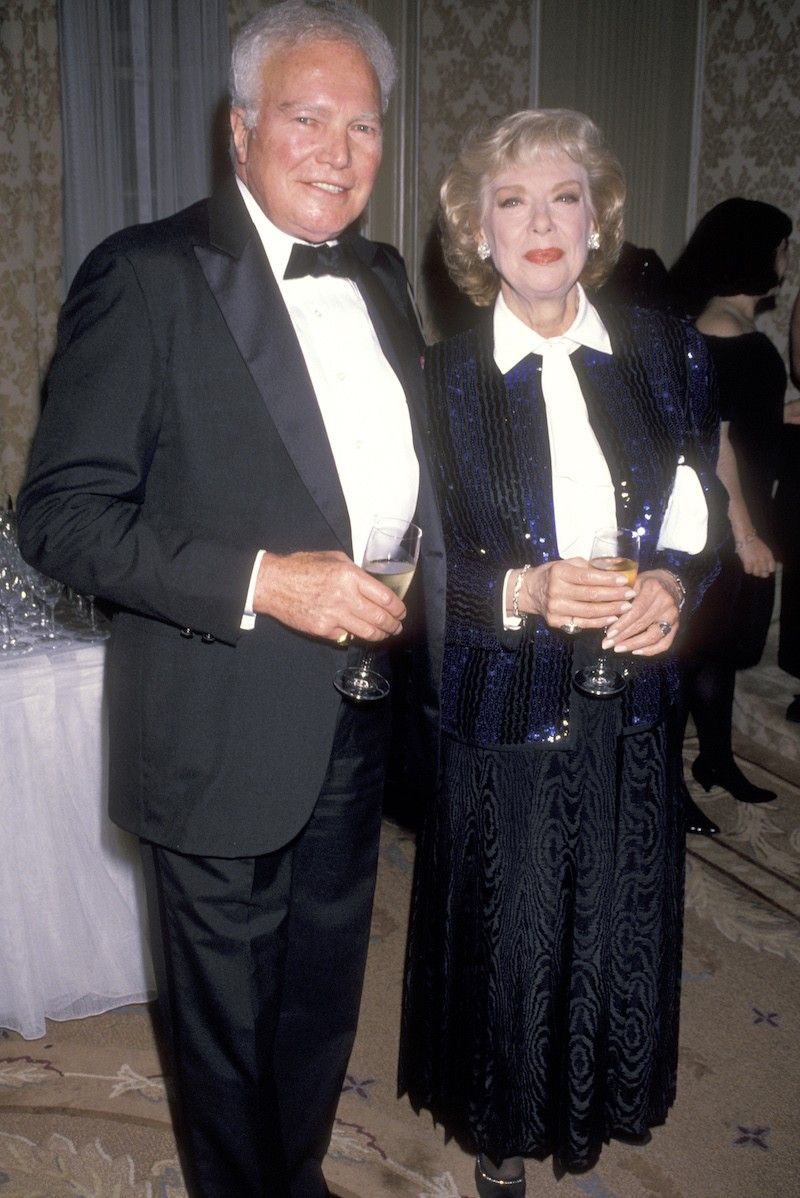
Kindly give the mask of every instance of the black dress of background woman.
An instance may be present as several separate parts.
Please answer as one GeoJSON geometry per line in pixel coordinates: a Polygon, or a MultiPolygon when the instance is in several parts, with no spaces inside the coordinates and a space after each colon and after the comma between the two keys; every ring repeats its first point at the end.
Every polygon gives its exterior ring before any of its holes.
{"type": "Polygon", "coordinates": [[[788,216],[770,204],[733,197],[716,206],[702,219],[670,274],[674,299],[703,333],[717,373],[721,427],[718,473],[729,494],[730,536],[723,553],[721,575],[707,593],[682,648],[687,706],[695,721],[700,750],[691,770],[706,790],[718,784],[741,802],[764,802],[775,798],[774,792],[753,785],[735,764],[732,748],[732,712],[737,670],[754,666],[762,657],[774,603],[776,543],[772,494],[779,467],[786,371],[780,355],[767,336],[754,327],[757,302],[776,291],[786,265],[786,243],[792,227],[788,216]]]}

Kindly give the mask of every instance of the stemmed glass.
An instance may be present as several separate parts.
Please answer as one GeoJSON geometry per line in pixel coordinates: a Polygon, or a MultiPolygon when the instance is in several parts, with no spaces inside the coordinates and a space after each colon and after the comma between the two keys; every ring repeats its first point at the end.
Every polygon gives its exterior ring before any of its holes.
{"type": "MultiPolygon", "coordinates": [[[[406,520],[391,518],[380,518],[370,531],[362,564],[365,571],[385,584],[402,600],[405,596],[414,574],[419,555],[421,531],[418,526],[406,520]]],[[[390,684],[380,673],[372,668],[374,649],[364,649],[358,663],[338,671],[334,678],[334,684],[341,693],[357,701],[380,699],[389,694],[390,684]]]]}
{"type": "Polygon", "coordinates": [[[75,635],[76,639],[83,641],[97,641],[107,639],[110,634],[108,629],[98,624],[97,619],[97,612],[94,595],[86,594],[82,596],[88,607],[88,616],[89,622],[88,626],[84,625],[75,635]]]}
{"type": "Polygon", "coordinates": [[[7,656],[13,655],[17,656],[32,651],[33,646],[28,640],[19,640],[14,631],[14,618],[17,611],[26,599],[25,583],[22,574],[3,556],[0,560],[0,654],[7,656]]]}
{"type": "Polygon", "coordinates": [[[58,648],[61,642],[68,638],[60,635],[55,626],[55,608],[64,590],[64,584],[30,567],[29,572],[30,584],[34,594],[44,605],[46,610],[46,621],[44,631],[41,635],[39,642],[40,647],[48,649],[58,648]]]}
{"type": "MultiPolygon", "coordinates": [[[[634,530],[620,528],[600,529],[595,533],[590,556],[590,565],[595,569],[626,575],[628,586],[633,586],[638,572],[640,534],[634,530]]],[[[601,649],[597,660],[591,665],[577,670],[573,677],[576,686],[582,693],[594,697],[602,697],[614,695],[622,691],[626,684],[624,676],[610,666],[606,655],[601,649]]],[[[601,642],[605,635],[604,630],[601,634],[601,642]]]]}

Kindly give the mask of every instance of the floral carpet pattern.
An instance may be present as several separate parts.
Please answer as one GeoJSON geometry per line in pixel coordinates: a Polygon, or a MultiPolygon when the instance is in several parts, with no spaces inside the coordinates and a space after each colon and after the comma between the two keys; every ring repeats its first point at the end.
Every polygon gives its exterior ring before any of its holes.
{"type": "MultiPolygon", "coordinates": [[[[756,782],[778,790],[777,801],[761,807],[744,807],[720,791],[694,796],[723,829],[719,839],[690,838],[688,844],[681,1049],[678,1100],[668,1120],[645,1150],[612,1143],[591,1172],[556,1180],[549,1164],[528,1166],[529,1189],[538,1197],[632,1198],[782,1198],[798,1192],[797,1064],[800,1039],[800,787],[753,764],[746,766],[756,782]]],[[[171,1127],[165,1085],[154,1044],[149,1007],[136,1005],[88,1020],[48,1024],[47,1037],[33,1042],[0,1030],[0,1198],[186,1198],[171,1127]]],[[[385,820],[370,956],[358,1039],[343,1090],[326,1168],[329,1187],[340,1198],[468,1198],[474,1194],[473,1162],[424,1115],[416,1117],[407,1102],[395,1098],[395,1063],[405,925],[414,851],[412,834],[385,820]]]]}

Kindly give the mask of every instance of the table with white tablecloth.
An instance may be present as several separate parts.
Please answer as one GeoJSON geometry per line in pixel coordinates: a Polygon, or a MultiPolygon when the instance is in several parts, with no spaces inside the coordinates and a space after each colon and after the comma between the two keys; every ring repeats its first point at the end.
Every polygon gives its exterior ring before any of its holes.
{"type": "Polygon", "coordinates": [[[0,1025],[33,1039],[45,1034],[45,1017],[60,1020],[98,1014],[117,1006],[148,1000],[154,989],[145,926],[145,906],[136,839],[112,826],[106,814],[107,740],[103,685],[106,642],[65,642],[58,650],[42,651],[0,661],[0,1025]]]}

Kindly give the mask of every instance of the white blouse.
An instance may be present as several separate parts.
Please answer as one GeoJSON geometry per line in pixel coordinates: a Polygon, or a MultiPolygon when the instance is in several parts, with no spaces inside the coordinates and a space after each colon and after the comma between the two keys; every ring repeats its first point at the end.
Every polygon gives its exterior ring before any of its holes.
{"type": "MultiPolygon", "coordinates": [[[[546,410],[553,483],[553,496],[557,541],[560,558],[589,557],[594,532],[601,527],[616,527],[617,521],[614,488],[604,456],[590,424],[586,405],[570,356],[581,344],[613,356],[609,335],[596,309],[588,300],[582,287],[577,283],[579,302],[575,319],[567,331],[556,338],[543,338],[512,312],[500,292],[494,307],[494,360],[504,375],[531,352],[542,357],[542,392],[546,410]]],[[[701,485],[694,469],[679,461],[657,546],[695,554],[701,551],[707,539],[708,511],[701,485]]],[[[517,622],[509,618],[506,625],[513,628],[517,622]]]]}
{"type": "MultiPolygon", "coordinates": [[[[542,390],[546,411],[553,478],[553,494],[558,548],[561,558],[576,556],[588,557],[596,528],[617,526],[614,487],[599,444],[589,422],[587,408],[569,355],[581,344],[612,356],[610,338],[597,312],[578,283],[579,303],[575,319],[566,333],[554,338],[543,338],[511,312],[501,293],[497,298],[494,310],[494,359],[503,375],[531,352],[542,356],[542,390]]],[[[708,510],[698,477],[690,466],[676,463],[676,474],[657,546],[695,554],[704,547],[707,536],[708,510]]]]}

